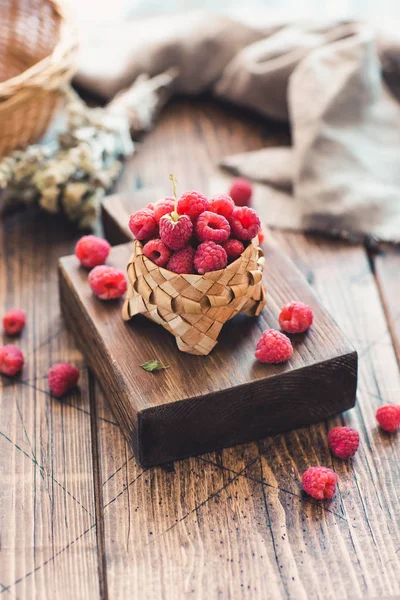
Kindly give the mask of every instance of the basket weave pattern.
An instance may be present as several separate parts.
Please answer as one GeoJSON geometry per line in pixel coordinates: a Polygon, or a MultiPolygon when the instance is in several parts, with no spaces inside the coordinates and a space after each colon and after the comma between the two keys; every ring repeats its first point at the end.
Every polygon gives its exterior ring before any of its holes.
{"type": "Polygon", "coordinates": [[[77,38],[68,11],[56,0],[0,0],[0,127],[1,131],[0,144],[0,157],[19,147],[23,147],[38,140],[46,130],[60,99],[60,89],[65,83],[69,82],[76,69],[77,38]]]}
{"type": "Polygon", "coordinates": [[[123,309],[123,319],[128,320],[139,313],[161,325],[176,337],[177,345],[180,350],[192,354],[207,355],[217,343],[217,339],[224,323],[241,312],[251,316],[258,316],[265,305],[266,290],[262,280],[264,257],[256,236],[239,258],[222,270],[208,272],[203,275],[192,274],[180,275],[159,267],[143,255],[143,246],[137,239],[134,243],[133,253],[127,269],[129,282],[127,295],[123,309]]]}

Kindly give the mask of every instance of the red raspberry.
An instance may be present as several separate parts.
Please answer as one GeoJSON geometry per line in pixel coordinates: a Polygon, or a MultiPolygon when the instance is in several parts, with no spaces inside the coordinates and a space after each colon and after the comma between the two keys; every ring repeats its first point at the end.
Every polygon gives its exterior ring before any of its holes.
{"type": "Polygon", "coordinates": [[[10,336],[15,336],[22,332],[25,326],[26,322],[26,315],[24,311],[19,309],[12,309],[5,314],[3,318],[3,325],[5,333],[10,336]]]}
{"type": "Polygon", "coordinates": [[[202,194],[198,192],[194,191],[188,191],[183,194],[179,199],[177,205],[177,212],[181,215],[188,215],[193,221],[197,219],[200,214],[208,209],[208,201],[206,197],[202,194]]]}
{"type": "Polygon", "coordinates": [[[194,273],[194,265],[193,261],[195,253],[194,247],[189,246],[177,251],[172,255],[167,265],[167,269],[176,273],[183,274],[190,274],[194,273]]]}
{"type": "Polygon", "coordinates": [[[21,371],[24,364],[24,358],[23,354],[19,348],[11,344],[0,347],[0,373],[9,376],[13,376],[17,374],[21,371]]]}
{"type": "Polygon", "coordinates": [[[262,244],[264,242],[265,238],[265,233],[262,226],[261,226],[259,231],[258,234],[259,243],[262,244]]]}
{"type": "Polygon", "coordinates": [[[378,408],[376,412],[376,418],[381,428],[388,432],[396,432],[400,425],[400,406],[396,405],[385,405],[378,408]]]}
{"type": "Polygon", "coordinates": [[[77,243],[75,249],[75,254],[76,256],[84,267],[91,268],[103,264],[107,258],[109,254],[111,246],[106,240],[93,235],[82,236],[77,243]]]}
{"type": "Polygon", "coordinates": [[[170,248],[174,250],[178,250],[186,246],[193,232],[193,224],[190,218],[186,215],[176,215],[176,213],[165,214],[159,221],[160,232],[160,236],[163,242],[170,248]]]}
{"type": "Polygon", "coordinates": [[[358,432],[351,428],[347,427],[336,427],[328,432],[328,443],[331,450],[335,455],[342,459],[347,459],[354,456],[359,446],[359,441],[360,441],[358,432]]]}
{"type": "Polygon", "coordinates": [[[293,352],[293,348],[290,340],[287,336],[276,330],[271,329],[263,332],[263,333],[257,345],[255,354],[256,358],[262,362],[271,364],[284,362],[291,358],[293,352]]]}
{"type": "Polygon", "coordinates": [[[174,211],[175,203],[174,198],[168,197],[159,201],[155,204],[154,211],[154,215],[157,222],[158,223],[161,217],[165,215],[174,211]]]}
{"type": "Polygon", "coordinates": [[[235,207],[235,205],[231,197],[227,195],[223,194],[219,194],[212,197],[209,201],[209,205],[208,210],[215,213],[219,214],[227,218],[231,215],[235,207]]]}
{"type": "Polygon", "coordinates": [[[338,481],[338,477],[336,473],[327,467],[310,467],[303,475],[302,480],[302,486],[304,491],[311,496],[319,500],[326,499],[331,499],[334,495],[336,491],[336,484],[338,481]]]}
{"type": "Polygon", "coordinates": [[[301,302],[292,301],[292,302],[285,304],[281,310],[279,317],[279,324],[282,330],[291,334],[304,332],[313,324],[313,313],[311,307],[301,302]]]}
{"type": "Polygon", "coordinates": [[[163,243],[161,239],[157,238],[147,242],[143,248],[143,254],[158,266],[163,267],[166,265],[171,255],[170,249],[163,243]]]}
{"type": "Polygon", "coordinates": [[[206,241],[200,244],[195,254],[194,263],[195,268],[200,275],[210,271],[214,271],[224,269],[227,264],[227,254],[223,247],[212,241],[206,241]]]}
{"type": "Polygon", "coordinates": [[[201,242],[209,240],[218,243],[224,242],[229,238],[231,230],[230,226],[227,220],[224,216],[207,211],[204,211],[198,218],[195,227],[195,231],[198,238],[201,242]]]}
{"type": "Polygon", "coordinates": [[[60,397],[67,393],[68,391],[76,386],[78,382],[80,374],[78,369],[73,365],[66,363],[58,363],[51,367],[48,372],[48,384],[54,396],[60,397]]]}
{"type": "Polygon", "coordinates": [[[103,300],[110,300],[119,298],[126,292],[127,284],[124,273],[110,266],[102,265],[94,268],[89,274],[88,279],[90,287],[97,297],[103,300]]]}
{"type": "Polygon", "coordinates": [[[155,204],[153,203],[148,203],[145,208],[151,211],[154,211],[155,207],[155,204]]]}
{"type": "Polygon", "coordinates": [[[129,222],[129,227],[136,239],[141,240],[147,240],[151,238],[156,237],[158,233],[158,226],[155,217],[154,211],[146,208],[134,212],[130,217],[129,222]]]}
{"type": "Polygon", "coordinates": [[[242,178],[238,178],[233,181],[230,189],[229,194],[232,198],[234,202],[237,206],[249,206],[251,203],[252,191],[253,193],[252,187],[250,183],[247,179],[242,178]]]}
{"type": "Polygon", "coordinates": [[[244,250],[244,245],[238,240],[232,238],[225,241],[222,245],[226,252],[227,253],[228,261],[231,262],[238,258],[244,250]]]}
{"type": "Polygon", "coordinates": [[[241,240],[249,240],[255,237],[260,229],[261,223],[257,213],[252,209],[248,207],[236,207],[229,219],[232,231],[232,235],[241,240]]]}

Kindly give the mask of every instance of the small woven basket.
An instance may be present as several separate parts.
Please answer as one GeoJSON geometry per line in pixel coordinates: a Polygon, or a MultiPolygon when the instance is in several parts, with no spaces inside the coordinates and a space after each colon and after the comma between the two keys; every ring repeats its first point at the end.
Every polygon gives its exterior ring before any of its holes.
{"type": "Polygon", "coordinates": [[[203,275],[192,274],[180,275],[157,266],[143,254],[143,246],[137,239],[134,243],[133,253],[127,269],[129,282],[128,291],[122,314],[125,321],[139,313],[161,325],[176,337],[177,345],[180,350],[187,353],[207,356],[217,343],[218,336],[224,323],[241,312],[251,316],[258,316],[265,305],[266,290],[262,280],[264,257],[256,236],[239,258],[222,270],[208,272],[203,275]]]}
{"type": "Polygon", "coordinates": [[[74,27],[66,9],[56,0],[0,0],[0,157],[19,147],[23,147],[38,140],[46,130],[60,99],[60,87],[71,79],[76,69],[77,39],[74,27]]]}

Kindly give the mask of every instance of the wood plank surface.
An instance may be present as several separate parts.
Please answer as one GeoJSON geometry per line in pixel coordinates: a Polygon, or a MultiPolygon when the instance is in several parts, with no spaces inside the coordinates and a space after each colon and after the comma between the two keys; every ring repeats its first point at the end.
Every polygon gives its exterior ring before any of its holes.
{"type": "Polygon", "coordinates": [[[57,289],[57,257],[72,248],[76,233],[61,223],[29,211],[14,214],[4,219],[0,228],[0,315],[12,307],[21,307],[27,312],[27,326],[20,339],[8,338],[2,334],[3,343],[16,343],[25,354],[25,364],[22,374],[15,378],[0,377],[0,590],[4,598],[33,598],[48,599],[59,598],[92,599],[99,597],[95,508],[94,501],[88,384],[86,372],[72,336],[67,333],[60,317],[57,289]],[[59,401],[49,394],[46,375],[50,365],[63,360],[74,362],[81,370],[80,390],[59,401]]]}
{"type": "Polygon", "coordinates": [[[377,282],[385,312],[394,347],[397,354],[398,362],[400,366],[400,308],[399,304],[400,292],[400,248],[386,245],[382,245],[380,253],[373,255],[371,259],[373,262],[377,282]]]}
{"type": "MultiPolygon", "coordinates": [[[[380,297],[364,249],[339,243],[319,241],[292,234],[276,234],[361,355],[361,376],[357,408],[327,422],[268,439],[177,462],[169,468],[142,469],[136,464],[118,428],[108,422],[112,417],[98,389],[96,393],[99,413],[98,430],[104,498],[104,524],[107,584],[111,598],[142,597],[148,599],[204,598],[299,599],[350,599],[397,598],[400,593],[400,573],[399,438],[384,433],[375,426],[374,412],[379,404],[398,401],[400,389],[399,373],[380,297]],[[335,469],[340,477],[339,490],[332,502],[317,502],[301,493],[300,478],[306,467],[323,464],[335,469]],[[325,437],[330,427],[344,423],[359,429],[362,446],[354,459],[345,463],[330,455],[325,437]]],[[[230,113],[207,103],[174,102],[165,112],[157,128],[145,139],[140,153],[129,164],[119,189],[130,194],[138,187],[163,186],[169,172],[173,169],[183,188],[200,188],[207,194],[210,180],[217,176],[214,163],[226,153],[263,146],[266,124],[230,113]]]]}
{"type": "MultiPolygon", "coordinates": [[[[265,265],[264,275],[268,288],[269,305],[258,318],[239,316],[225,324],[217,346],[208,356],[194,356],[179,351],[172,336],[158,325],[136,316],[128,323],[122,321],[121,302],[109,303],[96,300],[88,285],[86,270],[80,267],[75,256],[63,257],[60,262],[60,296],[63,313],[87,360],[106,392],[114,413],[141,465],[149,466],[256,439],[320,421],[354,406],[357,381],[357,356],[327,312],[322,308],[304,277],[276,245],[264,243],[265,265]],[[272,327],[276,329],[280,307],[291,297],[299,297],[313,307],[315,323],[306,335],[292,337],[295,353],[289,362],[281,365],[265,365],[254,359],[254,350],[261,332],[272,327]],[[155,357],[170,368],[154,375],[146,372],[139,366],[155,357]],[[190,377],[181,377],[181,373],[189,373],[190,377]]],[[[132,243],[126,243],[113,248],[107,263],[121,270],[126,269],[132,250],[132,243]]],[[[117,221],[127,221],[130,215],[125,213],[114,215],[117,221]]]]}

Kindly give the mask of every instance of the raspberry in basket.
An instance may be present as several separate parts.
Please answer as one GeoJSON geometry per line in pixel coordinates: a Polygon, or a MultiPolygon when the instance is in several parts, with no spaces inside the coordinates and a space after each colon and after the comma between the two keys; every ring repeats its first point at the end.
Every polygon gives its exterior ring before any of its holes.
{"type": "Polygon", "coordinates": [[[193,224],[190,218],[186,215],[178,215],[175,211],[172,213],[162,216],[159,223],[160,232],[160,236],[163,242],[170,248],[174,250],[178,250],[186,246],[193,232],[193,224]]]}
{"type": "Polygon", "coordinates": [[[165,267],[171,255],[170,249],[163,243],[161,239],[157,238],[147,242],[143,248],[143,254],[158,266],[165,267]]]}
{"type": "Polygon", "coordinates": [[[78,382],[80,374],[78,369],[74,366],[68,363],[58,363],[51,367],[48,372],[48,384],[54,396],[59,397],[65,395],[68,391],[76,386],[78,382]]]}
{"type": "Polygon", "coordinates": [[[292,301],[292,302],[285,304],[281,310],[279,317],[279,324],[282,330],[292,334],[305,332],[313,324],[313,313],[311,307],[301,302],[292,301]]]}
{"type": "Polygon", "coordinates": [[[226,252],[228,258],[228,262],[231,262],[237,259],[241,255],[244,250],[244,246],[242,242],[238,240],[232,238],[225,241],[222,245],[226,252]]]}
{"type": "Polygon", "coordinates": [[[154,215],[157,222],[158,223],[161,217],[165,215],[174,211],[175,202],[173,197],[167,197],[166,199],[160,200],[155,204],[154,209],[154,215]]]}
{"type": "Polygon", "coordinates": [[[126,292],[127,284],[124,272],[110,266],[102,265],[93,268],[88,277],[89,284],[92,290],[97,297],[103,300],[110,300],[119,298],[126,292]]]}
{"type": "Polygon", "coordinates": [[[396,432],[400,425],[400,405],[385,405],[378,408],[376,412],[376,418],[381,428],[388,432],[396,432]]]}
{"type": "Polygon", "coordinates": [[[291,358],[293,352],[293,348],[290,339],[281,332],[271,329],[263,332],[263,333],[257,345],[255,355],[257,359],[264,363],[272,364],[284,362],[291,358]]]}
{"type": "Polygon", "coordinates": [[[219,214],[227,218],[231,215],[235,207],[235,205],[231,197],[225,194],[220,194],[212,197],[209,201],[209,205],[208,210],[215,213],[219,214]]]}
{"type": "Polygon", "coordinates": [[[77,243],[75,249],[75,255],[84,267],[91,268],[103,264],[107,258],[109,254],[111,246],[106,240],[93,235],[82,236],[77,243]]]}
{"type": "Polygon", "coordinates": [[[188,215],[192,221],[195,221],[202,212],[208,210],[208,199],[202,194],[198,192],[194,191],[189,191],[182,194],[177,203],[177,212],[181,215],[188,215]]]}
{"type": "Polygon", "coordinates": [[[141,241],[150,239],[157,236],[158,232],[158,224],[155,218],[154,211],[148,208],[144,208],[135,212],[130,216],[129,223],[129,227],[135,238],[141,241]]]}
{"type": "Polygon", "coordinates": [[[218,243],[224,242],[229,238],[231,230],[230,226],[227,220],[224,216],[208,211],[204,211],[198,218],[195,227],[195,232],[199,241],[205,241],[209,240],[218,243]]]}
{"type": "Polygon", "coordinates": [[[227,254],[223,247],[212,241],[204,241],[198,248],[195,254],[194,263],[195,268],[200,275],[210,271],[220,270],[225,268],[227,264],[227,254]]]}
{"type": "Polygon", "coordinates": [[[233,236],[241,240],[249,240],[255,237],[259,231],[261,224],[260,220],[256,212],[250,208],[245,206],[243,207],[236,207],[229,219],[230,224],[233,236]]]}
{"type": "Polygon", "coordinates": [[[319,466],[310,468],[303,474],[302,481],[302,486],[304,491],[311,496],[319,500],[326,499],[331,499],[334,495],[336,491],[336,486],[338,479],[337,473],[328,468],[319,466]]]}
{"type": "Polygon", "coordinates": [[[194,259],[195,251],[192,246],[188,246],[184,248],[173,253],[173,254],[169,260],[166,268],[169,270],[179,274],[194,274],[194,259]]]}
{"type": "Polygon", "coordinates": [[[6,334],[10,336],[15,336],[22,332],[25,326],[26,322],[26,315],[24,311],[19,309],[12,309],[5,314],[3,318],[3,327],[6,334]]]}
{"type": "Polygon", "coordinates": [[[328,443],[331,450],[335,455],[342,459],[347,459],[354,456],[359,446],[359,441],[360,441],[358,432],[351,428],[347,427],[336,427],[328,432],[328,443]]]}
{"type": "Polygon", "coordinates": [[[229,194],[232,198],[234,202],[237,206],[249,206],[251,202],[252,194],[253,191],[250,183],[247,179],[243,178],[238,178],[233,181],[230,189],[229,194]]]}
{"type": "Polygon", "coordinates": [[[19,348],[11,344],[0,347],[0,373],[4,375],[10,376],[14,376],[20,372],[24,364],[24,358],[23,354],[19,348]]]}

